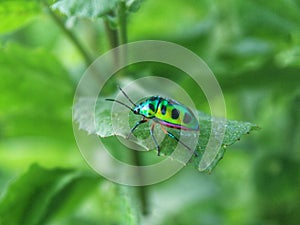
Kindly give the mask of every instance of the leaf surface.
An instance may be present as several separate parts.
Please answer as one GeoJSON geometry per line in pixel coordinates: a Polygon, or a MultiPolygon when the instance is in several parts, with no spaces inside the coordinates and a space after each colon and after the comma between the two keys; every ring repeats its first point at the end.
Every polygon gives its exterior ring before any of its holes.
{"type": "Polygon", "coordinates": [[[52,5],[52,9],[58,10],[63,14],[69,17],[78,17],[83,18],[94,19],[102,16],[106,14],[115,7],[117,3],[120,0],[61,0],[52,5]]]}
{"type": "MultiPolygon", "coordinates": [[[[129,115],[128,120],[124,119],[124,111],[116,112],[111,112],[111,110],[108,103],[104,103],[103,98],[96,102],[95,117],[96,126],[94,125],[93,116],[89,110],[94,102],[87,98],[85,99],[79,99],[74,108],[74,118],[79,124],[80,129],[86,130],[90,134],[96,134],[103,138],[117,135],[126,138],[129,133],[131,128],[139,121],[141,117],[133,114],[128,110],[129,115]]],[[[200,127],[200,134],[196,143],[195,150],[200,157],[191,156],[193,157],[188,161],[202,172],[202,168],[199,166],[203,155],[206,150],[207,144],[211,135],[219,137],[220,126],[223,126],[223,122],[217,118],[213,118],[205,113],[198,111],[198,115],[200,127]],[[212,121],[214,121],[214,129],[211,129],[212,125],[212,121]]],[[[212,156],[206,163],[210,165],[205,171],[211,171],[223,156],[227,146],[230,146],[240,139],[244,135],[254,130],[260,129],[257,125],[247,122],[227,120],[225,125],[226,129],[224,137],[221,146],[217,151],[216,157],[212,156]]],[[[155,135],[160,143],[162,156],[163,155],[173,158],[186,165],[186,157],[190,157],[191,153],[185,148],[181,146],[184,150],[174,152],[178,144],[175,140],[165,135],[161,129],[155,129],[155,135]]],[[[148,150],[153,150],[155,147],[149,131],[151,120],[150,122],[140,125],[135,131],[130,140],[148,150]]],[[[189,138],[195,139],[195,133],[190,131],[184,131],[168,128],[168,130],[178,137],[181,136],[189,141],[189,138]]]]}

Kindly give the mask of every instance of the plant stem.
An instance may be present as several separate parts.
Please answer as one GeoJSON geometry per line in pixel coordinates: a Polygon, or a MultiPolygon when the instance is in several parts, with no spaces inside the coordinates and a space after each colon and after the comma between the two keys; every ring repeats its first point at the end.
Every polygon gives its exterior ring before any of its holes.
{"type": "Polygon", "coordinates": [[[108,23],[105,19],[104,21],[104,24],[107,35],[109,40],[110,48],[112,49],[118,46],[119,45],[118,42],[118,35],[117,31],[110,28],[108,23]]]}
{"type": "MultiPolygon", "coordinates": [[[[146,186],[138,186],[137,188],[136,186],[137,194],[138,196],[140,201],[141,207],[141,211],[143,215],[148,215],[149,213],[148,194],[148,190],[146,186]]],[[[132,156],[134,165],[138,166],[142,166],[141,157],[138,151],[132,151],[132,156]]],[[[138,180],[139,178],[140,183],[143,183],[144,176],[142,172],[143,171],[138,170],[136,176],[138,180]]]]}
{"type": "Polygon", "coordinates": [[[126,2],[124,0],[119,2],[118,13],[119,31],[119,40],[120,44],[126,44],[128,42],[127,37],[127,19],[126,6],[126,2]]]}
{"type": "MultiPolygon", "coordinates": [[[[110,48],[112,49],[118,47],[119,44],[118,33],[117,29],[112,28],[109,23],[108,19],[104,17],[103,19],[104,21],[104,25],[105,29],[109,42],[110,48]]],[[[115,52],[114,57],[115,65],[118,65],[119,63],[119,57],[117,53],[118,52],[115,52]]],[[[112,11],[108,13],[110,17],[115,17],[115,15],[114,11],[112,11]]]]}
{"type": "Polygon", "coordinates": [[[68,30],[64,24],[63,20],[55,13],[54,13],[46,2],[47,1],[43,1],[43,3],[45,6],[49,14],[54,21],[62,30],[73,43],[80,53],[85,61],[86,65],[88,66],[93,62],[93,58],[83,46],[73,32],[72,33],[69,29],[68,30]]]}
{"type": "MultiPolygon", "coordinates": [[[[127,33],[127,15],[126,2],[123,0],[119,2],[117,14],[118,18],[118,27],[119,31],[118,35],[120,44],[125,44],[128,42],[127,33]]],[[[147,215],[149,212],[148,196],[148,192],[147,187],[143,186],[139,186],[138,188],[137,186],[137,193],[139,197],[141,204],[141,211],[143,215],[147,215]]],[[[142,166],[142,161],[141,156],[137,151],[133,151],[132,155],[134,164],[137,166],[142,166]]],[[[124,51],[125,52],[121,52],[120,59],[125,61],[126,63],[127,56],[127,52],[126,47],[124,51]]],[[[139,180],[140,178],[141,184],[142,182],[144,177],[141,171],[137,171],[137,176],[139,180]]],[[[124,74],[126,74],[126,70],[125,69],[124,74]]]]}

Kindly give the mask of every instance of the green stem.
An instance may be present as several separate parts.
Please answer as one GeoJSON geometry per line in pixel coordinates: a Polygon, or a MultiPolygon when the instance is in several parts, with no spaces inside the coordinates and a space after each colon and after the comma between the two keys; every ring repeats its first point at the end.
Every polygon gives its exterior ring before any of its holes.
{"type": "Polygon", "coordinates": [[[119,40],[120,44],[126,44],[128,42],[127,37],[127,17],[126,6],[126,2],[124,0],[119,2],[118,13],[119,31],[119,40]]]}
{"type": "MultiPolygon", "coordinates": [[[[118,47],[119,43],[118,37],[118,33],[117,29],[112,28],[109,23],[108,19],[104,17],[104,25],[105,29],[109,42],[110,48],[112,49],[118,47]]],[[[115,65],[118,65],[119,63],[119,57],[116,51],[114,54],[114,59],[115,65]]],[[[108,13],[109,15],[110,16],[115,17],[115,13],[112,11],[108,13]]]]}
{"type": "MultiPolygon", "coordinates": [[[[128,42],[127,35],[127,13],[126,2],[123,0],[121,0],[118,5],[117,11],[118,25],[118,30],[119,42],[122,46],[122,44],[126,44],[128,42]]],[[[126,65],[127,63],[127,48],[128,47],[124,46],[119,53],[119,62],[126,65]]],[[[120,75],[122,76],[126,75],[127,71],[127,68],[125,68],[121,71],[120,75]]]]}
{"type": "Polygon", "coordinates": [[[63,20],[54,13],[49,6],[44,0],[43,3],[45,6],[48,12],[51,17],[55,22],[62,30],[73,43],[80,53],[84,59],[88,67],[93,61],[93,59],[91,56],[88,52],[83,46],[75,35],[75,34],[65,27],[63,20]]]}
{"type": "MultiPolygon", "coordinates": [[[[110,48],[112,49],[118,46],[119,45],[118,38],[118,31],[110,26],[108,19],[104,17],[104,22],[105,30],[109,40],[110,48]]],[[[115,13],[112,11],[108,13],[110,17],[115,17],[115,13]]]]}
{"type": "MultiPolygon", "coordinates": [[[[141,210],[143,215],[148,215],[149,213],[148,194],[148,190],[146,186],[138,186],[140,187],[136,187],[137,194],[139,198],[141,205],[141,210]]],[[[133,164],[137,166],[142,166],[142,160],[140,155],[138,151],[130,151],[132,152],[133,164]]],[[[137,179],[139,179],[140,183],[143,183],[144,175],[142,172],[142,171],[137,170],[137,174],[136,175],[137,179]]]]}
{"type": "MultiPolygon", "coordinates": [[[[118,18],[119,30],[119,42],[120,44],[124,44],[128,43],[127,32],[127,15],[126,2],[123,0],[119,2],[119,4],[117,14],[118,18]]],[[[137,193],[139,197],[141,204],[141,210],[143,215],[147,215],[149,212],[148,195],[148,191],[147,187],[143,186],[141,186],[137,188],[137,193]]],[[[142,166],[142,161],[141,156],[137,151],[133,151],[132,155],[134,164],[138,166],[142,166]]],[[[127,58],[127,53],[126,48],[121,54],[121,58],[125,63],[127,58]]],[[[142,183],[144,177],[141,171],[136,172],[138,173],[137,175],[142,183]]],[[[123,72],[126,74],[126,71],[123,72]]]]}
{"type": "Polygon", "coordinates": [[[147,195],[148,197],[148,191],[146,186],[139,186],[137,192],[138,190],[138,194],[141,202],[141,206],[142,214],[144,215],[148,215],[149,213],[149,209],[148,200],[147,195]]]}

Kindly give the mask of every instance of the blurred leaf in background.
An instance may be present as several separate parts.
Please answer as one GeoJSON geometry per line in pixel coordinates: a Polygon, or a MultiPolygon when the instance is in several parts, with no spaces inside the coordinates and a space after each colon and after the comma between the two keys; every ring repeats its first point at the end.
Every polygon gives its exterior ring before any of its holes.
{"type": "MultiPolygon", "coordinates": [[[[1,0],[0,5],[0,186],[1,193],[0,206],[0,224],[19,224],[20,219],[25,224],[179,224],[269,224],[298,224],[300,220],[299,198],[300,130],[299,104],[300,62],[300,4],[297,0],[255,1],[232,0],[218,1],[199,0],[147,1],[134,0],[118,1],[81,1],[1,0]],[[228,148],[227,154],[210,176],[201,174],[187,167],[167,181],[150,187],[138,188],[122,187],[105,180],[92,173],[83,160],[73,138],[71,113],[74,90],[88,63],[116,44],[119,37],[119,5],[125,2],[128,41],[151,39],[171,41],[188,48],[204,59],[217,77],[226,100],[228,120],[250,121],[263,128],[254,135],[250,135],[228,148]],[[142,207],[147,207],[147,216],[142,215],[142,207]]],[[[173,80],[186,89],[199,109],[209,113],[209,108],[203,105],[204,97],[192,81],[180,71],[159,64],[131,67],[130,80],[147,75],[160,75],[173,80]]],[[[106,94],[114,94],[116,80],[108,82],[106,94]]],[[[107,138],[107,146],[117,145],[116,138],[107,138]]]]}
{"type": "Polygon", "coordinates": [[[40,9],[38,0],[32,0],[26,1],[22,0],[12,1],[6,0],[2,0],[0,4],[0,18],[1,22],[0,27],[0,33],[4,33],[14,31],[14,30],[26,25],[41,13],[41,7],[40,9]]]}
{"type": "Polygon", "coordinates": [[[108,224],[137,224],[135,214],[129,206],[129,199],[122,192],[118,186],[113,186],[101,183],[102,179],[97,175],[69,169],[53,169],[49,170],[41,168],[37,165],[32,165],[28,171],[12,184],[2,201],[0,207],[0,224],[68,224],[72,223],[79,224],[98,224],[101,217],[101,223],[108,224]],[[130,213],[126,217],[125,213],[130,213]]]}

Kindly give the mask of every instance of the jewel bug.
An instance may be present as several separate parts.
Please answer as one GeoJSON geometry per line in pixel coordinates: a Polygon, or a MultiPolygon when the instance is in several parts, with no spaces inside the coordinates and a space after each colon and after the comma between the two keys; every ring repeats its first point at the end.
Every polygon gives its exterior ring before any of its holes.
{"type": "Polygon", "coordinates": [[[133,104],[133,108],[118,100],[114,99],[104,99],[108,101],[113,101],[118,103],[126,107],[131,110],[134,114],[141,115],[142,119],[135,124],[131,129],[127,137],[127,140],[130,136],[138,126],[150,120],[154,121],[153,122],[150,129],[150,133],[157,149],[159,157],[161,149],[154,135],[154,128],[156,124],[160,124],[163,132],[181,144],[190,151],[196,156],[198,156],[197,152],[193,151],[191,148],[181,141],[173,134],[164,127],[168,127],[188,131],[199,131],[199,124],[196,118],[193,113],[189,108],[178,102],[172,99],[168,98],[164,98],[160,96],[152,96],[137,104],[133,102],[123,90],[119,87],[120,90],[129,102],[133,104]]]}

